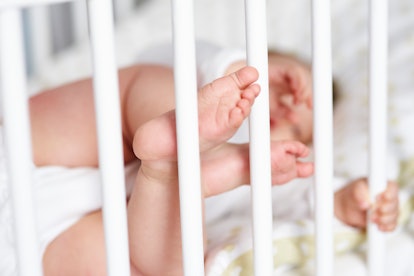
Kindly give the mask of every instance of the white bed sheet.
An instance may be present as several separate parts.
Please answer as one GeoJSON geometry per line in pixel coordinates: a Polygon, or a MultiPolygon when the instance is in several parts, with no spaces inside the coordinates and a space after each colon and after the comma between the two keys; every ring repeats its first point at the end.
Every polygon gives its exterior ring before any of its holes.
{"type": "MultiPolygon", "coordinates": [[[[249,212],[241,213],[237,207],[239,203],[235,201],[232,207],[228,208],[226,214],[220,219],[213,220],[207,225],[208,247],[206,259],[206,271],[208,276],[224,276],[237,275],[244,276],[253,275],[251,219],[249,212]],[[230,211],[234,207],[234,212],[230,211]]],[[[302,276],[315,275],[314,264],[314,221],[310,218],[294,219],[286,212],[284,215],[276,216],[273,225],[273,241],[275,270],[273,275],[289,275],[302,276]]],[[[414,194],[411,188],[406,187],[401,193],[401,208],[400,225],[395,232],[384,234],[386,241],[386,257],[384,265],[385,275],[402,276],[409,276],[414,275],[414,265],[412,261],[414,250],[414,194]]],[[[366,236],[364,232],[347,226],[334,219],[334,242],[335,246],[334,271],[335,276],[345,275],[367,276],[366,258],[366,236]]],[[[275,206],[277,210],[277,201],[274,201],[275,206]]],[[[247,196],[240,194],[241,198],[247,196]]]]}

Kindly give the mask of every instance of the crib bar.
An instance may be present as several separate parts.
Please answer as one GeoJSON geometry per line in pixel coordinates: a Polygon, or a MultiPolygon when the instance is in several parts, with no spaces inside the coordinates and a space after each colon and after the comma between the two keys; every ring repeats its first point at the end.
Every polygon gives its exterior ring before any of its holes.
{"type": "Polygon", "coordinates": [[[259,69],[259,78],[258,82],[261,88],[261,92],[254,104],[249,118],[250,136],[250,167],[252,190],[253,236],[254,268],[254,274],[260,276],[273,275],[273,249],[272,236],[273,232],[272,225],[272,194],[270,156],[270,137],[269,102],[268,61],[267,34],[266,7],[266,1],[262,0],[245,0],[246,22],[246,33],[247,61],[249,65],[259,69]]]}
{"type": "MultiPolygon", "coordinates": [[[[388,8],[387,0],[370,0],[370,46],[369,67],[370,71],[369,76],[370,97],[369,136],[369,178],[370,194],[372,201],[381,192],[385,190],[387,181],[386,167],[387,137],[387,89],[388,85],[387,66],[387,60],[388,20],[387,16],[388,8]]],[[[367,265],[370,276],[379,276],[384,275],[385,267],[385,246],[384,235],[380,232],[375,224],[368,222],[368,260],[367,265]]]]}
{"type": "Polygon", "coordinates": [[[194,18],[193,0],[173,0],[172,5],[174,60],[175,95],[176,107],[176,119],[179,174],[180,206],[184,275],[188,276],[197,275],[204,275],[203,225],[202,218],[202,198],[200,174],[200,166],[198,124],[197,89],[195,49],[194,18]]]}
{"type": "Polygon", "coordinates": [[[330,0],[312,0],[312,43],[313,47],[312,51],[313,55],[312,59],[314,104],[314,135],[315,171],[315,192],[316,258],[316,275],[321,276],[333,276],[333,189],[332,185],[333,181],[333,134],[332,87],[331,35],[330,4],[330,0]]]}
{"type": "Polygon", "coordinates": [[[35,219],[32,185],[32,155],[29,114],[25,73],[21,21],[19,9],[8,9],[6,10],[0,10],[0,37],[1,39],[0,50],[2,105],[4,117],[5,139],[5,144],[7,148],[7,154],[10,189],[12,200],[12,206],[14,214],[14,230],[16,241],[16,246],[18,265],[18,271],[19,275],[27,276],[32,275],[42,275],[41,257],[37,237],[37,231],[35,219]]]}
{"type": "Polygon", "coordinates": [[[79,1],[77,0],[2,0],[0,3],[0,9],[5,8],[22,8],[35,6],[42,5],[47,5],[61,3],[76,1],[79,1]]]}
{"type": "Polygon", "coordinates": [[[126,197],[123,154],[122,149],[120,103],[114,44],[114,33],[112,4],[111,0],[88,0],[88,9],[94,73],[94,93],[97,122],[100,170],[103,183],[103,210],[106,246],[108,275],[130,275],[130,267],[128,243],[126,207],[125,201],[126,197]]]}

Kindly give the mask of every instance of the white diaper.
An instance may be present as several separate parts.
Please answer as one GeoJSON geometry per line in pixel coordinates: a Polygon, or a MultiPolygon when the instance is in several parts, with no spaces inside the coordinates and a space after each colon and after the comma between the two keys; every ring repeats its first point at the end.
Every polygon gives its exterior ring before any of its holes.
{"type": "MultiPolygon", "coordinates": [[[[39,247],[42,255],[50,242],[84,216],[89,213],[102,207],[101,190],[101,184],[99,171],[95,168],[70,168],[64,167],[50,166],[48,167],[34,167],[33,172],[34,184],[34,202],[36,209],[39,247]]],[[[13,276],[17,275],[17,262],[15,254],[14,243],[13,219],[8,179],[6,172],[4,150],[1,146],[0,153],[0,275],[5,276],[13,276]]],[[[126,167],[126,178],[127,194],[129,194],[133,184],[134,174],[138,167],[138,162],[126,167]]],[[[1,132],[0,139],[2,139],[1,132]]]]}

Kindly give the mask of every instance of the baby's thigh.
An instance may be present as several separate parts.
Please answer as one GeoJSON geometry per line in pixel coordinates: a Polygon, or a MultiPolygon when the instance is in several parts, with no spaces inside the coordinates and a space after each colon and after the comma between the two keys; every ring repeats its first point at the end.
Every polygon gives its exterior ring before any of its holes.
{"type": "Polygon", "coordinates": [[[106,275],[106,259],[104,237],[104,231],[102,221],[102,211],[97,211],[84,217],[71,227],[62,233],[53,241],[48,246],[43,257],[43,266],[45,275],[106,275]]]}
{"type": "Polygon", "coordinates": [[[39,166],[53,165],[72,166],[97,166],[98,162],[96,128],[93,92],[91,79],[84,80],[72,83],[43,92],[30,98],[30,113],[32,136],[33,151],[35,164],[39,166]]]}

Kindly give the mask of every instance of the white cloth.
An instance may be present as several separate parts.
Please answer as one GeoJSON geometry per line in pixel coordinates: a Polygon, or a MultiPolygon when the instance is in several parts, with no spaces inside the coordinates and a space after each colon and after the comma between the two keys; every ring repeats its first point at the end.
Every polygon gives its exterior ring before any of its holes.
{"type": "MultiPolygon", "coordinates": [[[[101,189],[101,180],[99,170],[95,168],[71,168],[54,166],[40,167],[33,166],[33,193],[39,245],[39,249],[42,256],[46,248],[54,238],[67,229],[88,213],[98,210],[102,207],[101,189]]],[[[13,226],[13,217],[11,201],[12,199],[9,187],[9,182],[6,169],[6,158],[4,152],[2,130],[0,127],[0,240],[0,275],[5,276],[13,276],[17,275],[17,264],[14,247],[15,241],[13,226]]],[[[126,167],[125,171],[126,179],[126,188],[128,195],[133,187],[134,176],[138,166],[138,161],[126,167]]]]}

